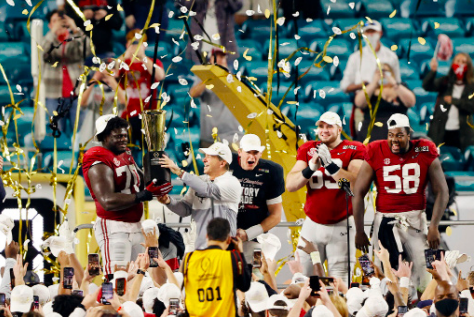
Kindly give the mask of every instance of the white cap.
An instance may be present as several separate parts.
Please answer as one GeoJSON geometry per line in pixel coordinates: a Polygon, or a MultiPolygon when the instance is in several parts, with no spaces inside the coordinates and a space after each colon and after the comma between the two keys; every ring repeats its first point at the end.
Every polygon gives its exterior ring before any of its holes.
{"type": "Polygon", "coordinates": [[[44,315],[45,316],[51,316],[53,314],[52,301],[47,302],[43,307],[42,307],[44,315]]]}
{"type": "Polygon", "coordinates": [[[232,154],[230,148],[226,145],[220,142],[216,142],[209,147],[207,148],[200,148],[199,150],[200,152],[208,155],[217,156],[221,157],[224,160],[229,164],[233,163],[232,162],[232,154]]]}
{"type": "Polygon", "coordinates": [[[317,307],[316,305],[312,312],[312,317],[333,317],[333,314],[326,306],[322,305],[318,305],[317,307]]]}
{"type": "Polygon", "coordinates": [[[298,272],[293,275],[291,280],[292,280],[291,284],[305,283],[308,278],[308,277],[303,274],[303,273],[298,272]]]}
{"type": "Polygon", "coordinates": [[[81,307],[76,307],[73,312],[68,316],[71,317],[84,317],[86,316],[86,312],[85,308],[81,307]]]}
{"type": "Polygon", "coordinates": [[[281,294],[275,294],[271,296],[270,296],[267,302],[267,310],[273,309],[288,310],[286,311],[290,310],[291,305],[289,301],[286,297],[281,294]],[[279,306],[274,304],[278,301],[282,301],[285,302],[286,306],[279,306]]]}
{"type": "Polygon", "coordinates": [[[42,245],[43,248],[49,247],[49,248],[54,256],[57,257],[61,251],[65,251],[66,248],[67,250],[67,244],[68,244],[67,240],[63,237],[55,236],[51,236],[43,242],[42,245]]]}
{"type": "Polygon", "coordinates": [[[6,243],[9,244],[13,241],[12,236],[11,230],[14,228],[14,223],[13,219],[5,214],[0,214],[0,230],[6,237],[6,243]]]}
{"type": "Polygon", "coordinates": [[[104,131],[106,127],[109,120],[118,116],[111,114],[107,114],[109,115],[104,115],[98,118],[95,123],[96,131],[96,136],[104,131]]]}
{"type": "Polygon", "coordinates": [[[58,295],[59,285],[60,284],[55,284],[48,286],[48,287],[50,294],[50,299],[51,301],[58,295]]]}
{"type": "Polygon", "coordinates": [[[410,310],[403,316],[408,317],[427,317],[427,315],[424,310],[423,310],[419,308],[414,308],[410,310]]]}
{"type": "Polygon", "coordinates": [[[145,220],[144,220],[141,225],[142,225],[142,229],[143,229],[145,233],[152,232],[153,232],[154,228],[156,228],[155,233],[157,234],[157,238],[159,236],[159,232],[157,223],[153,220],[149,219],[145,220]]]}
{"type": "Polygon", "coordinates": [[[360,288],[356,287],[351,287],[347,292],[345,296],[346,296],[348,309],[350,315],[352,315],[356,312],[360,310],[362,308],[362,304],[364,299],[363,292],[360,288]]]}
{"type": "Polygon", "coordinates": [[[173,273],[178,282],[178,283],[181,287],[183,284],[184,278],[183,273],[179,272],[175,272],[173,273]]]}
{"type": "Polygon", "coordinates": [[[253,312],[257,313],[258,312],[265,311],[267,306],[267,302],[269,298],[266,288],[263,283],[256,282],[252,282],[249,290],[245,293],[245,297],[246,301],[249,305],[253,312]]]}
{"type": "Polygon", "coordinates": [[[377,21],[373,19],[370,21],[372,22],[368,21],[366,22],[363,28],[363,32],[365,32],[368,30],[374,30],[379,32],[382,31],[382,27],[380,23],[377,21]]]}
{"type": "Polygon", "coordinates": [[[135,303],[131,301],[127,301],[127,302],[122,303],[121,308],[130,316],[139,317],[143,317],[144,315],[143,310],[135,303]]]}
{"type": "Polygon", "coordinates": [[[50,302],[50,293],[48,287],[45,287],[47,286],[41,284],[37,284],[37,285],[32,286],[33,293],[34,295],[39,297],[39,302],[41,306],[45,305],[49,300],[50,302]]]}
{"type": "Polygon", "coordinates": [[[139,292],[139,296],[143,296],[143,293],[148,289],[154,287],[153,281],[149,276],[145,275],[142,280],[139,292]]]}
{"type": "Polygon", "coordinates": [[[392,115],[387,122],[388,129],[399,128],[410,128],[409,118],[406,115],[398,113],[396,113],[392,115]]]}
{"type": "Polygon", "coordinates": [[[143,306],[146,313],[153,313],[154,300],[156,299],[160,288],[154,287],[153,288],[147,289],[144,293],[142,297],[143,302],[143,306]]]}
{"type": "Polygon", "coordinates": [[[10,301],[10,306],[11,304],[10,311],[13,312],[21,312],[26,313],[30,311],[33,300],[33,289],[25,285],[17,285],[12,291],[10,301]]]}
{"type": "Polygon", "coordinates": [[[384,298],[381,296],[371,296],[366,300],[365,304],[362,309],[359,310],[356,316],[357,317],[385,317],[388,311],[388,305],[384,298]]]}
{"type": "Polygon", "coordinates": [[[261,141],[259,137],[257,135],[253,134],[246,134],[241,138],[240,145],[240,149],[241,149],[246,152],[253,151],[263,152],[265,148],[265,146],[261,146],[261,141]]]}
{"type": "Polygon", "coordinates": [[[328,112],[323,113],[320,117],[316,124],[318,125],[319,122],[322,121],[328,124],[333,125],[337,125],[341,127],[342,127],[342,122],[338,114],[334,112],[330,111],[326,111],[328,112]]]}
{"type": "Polygon", "coordinates": [[[267,259],[272,260],[274,260],[277,253],[281,248],[281,242],[279,238],[275,235],[270,233],[265,233],[258,236],[257,239],[261,246],[262,251],[267,259]]]}
{"type": "Polygon", "coordinates": [[[181,297],[181,292],[180,290],[175,284],[171,283],[165,283],[165,284],[161,286],[158,292],[157,298],[168,308],[170,299],[172,298],[176,298],[180,299],[181,297]]]}

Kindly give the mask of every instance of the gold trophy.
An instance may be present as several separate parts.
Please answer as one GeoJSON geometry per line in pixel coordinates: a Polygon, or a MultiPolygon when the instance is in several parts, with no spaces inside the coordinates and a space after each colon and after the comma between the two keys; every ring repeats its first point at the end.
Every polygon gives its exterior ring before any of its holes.
{"type": "Polygon", "coordinates": [[[159,163],[159,158],[163,157],[165,153],[164,149],[165,147],[165,131],[166,111],[162,110],[147,110],[142,113],[142,119],[148,151],[144,156],[144,174],[145,184],[149,184],[152,180],[156,179],[156,185],[160,185],[171,181],[171,176],[169,168],[162,168],[159,163]]]}

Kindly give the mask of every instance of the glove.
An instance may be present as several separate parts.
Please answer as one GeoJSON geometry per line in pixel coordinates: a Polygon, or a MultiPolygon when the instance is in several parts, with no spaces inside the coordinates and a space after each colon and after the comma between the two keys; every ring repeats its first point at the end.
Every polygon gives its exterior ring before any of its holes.
{"type": "Polygon", "coordinates": [[[146,190],[152,193],[153,197],[158,197],[163,196],[167,194],[172,190],[173,186],[168,182],[163,184],[159,186],[156,186],[154,182],[151,182],[146,188],[146,190]]]}
{"type": "Polygon", "coordinates": [[[74,241],[74,233],[72,233],[69,226],[69,222],[66,220],[64,220],[59,229],[59,237],[61,237],[65,239],[65,247],[64,251],[68,254],[72,254],[74,253],[74,249],[73,245],[74,241]]]}
{"type": "Polygon", "coordinates": [[[326,144],[322,143],[317,147],[317,152],[321,160],[322,164],[328,172],[332,175],[336,174],[340,169],[332,160],[330,152],[326,144]]]}

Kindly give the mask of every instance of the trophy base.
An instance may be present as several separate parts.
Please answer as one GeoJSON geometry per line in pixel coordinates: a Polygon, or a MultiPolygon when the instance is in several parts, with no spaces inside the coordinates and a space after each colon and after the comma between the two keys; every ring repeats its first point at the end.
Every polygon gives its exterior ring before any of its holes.
{"type": "Polygon", "coordinates": [[[169,169],[161,167],[158,161],[160,158],[164,156],[165,152],[163,151],[153,151],[147,152],[144,156],[143,162],[144,170],[144,180],[146,185],[150,184],[154,178],[157,180],[157,186],[165,183],[171,182],[171,173],[169,169]]]}

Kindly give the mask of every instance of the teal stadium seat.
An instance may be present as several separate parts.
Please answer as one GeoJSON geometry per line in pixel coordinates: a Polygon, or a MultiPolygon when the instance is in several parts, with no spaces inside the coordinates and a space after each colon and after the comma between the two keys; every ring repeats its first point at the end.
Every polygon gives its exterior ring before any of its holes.
{"type": "Polygon", "coordinates": [[[429,102],[425,103],[423,103],[417,108],[421,109],[419,111],[421,123],[424,123],[426,126],[426,130],[429,123],[430,125],[431,117],[433,115],[433,111],[435,106],[435,103],[429,102]]]}
{"type": "Polygon", "coordinates": [[[401,80],[404,82],[410,80],[418,80],[419,78],[419,72],[417,68],[412,64],[408,64],[406,60],[400,60],[400,68],[401,80]]]}
{"type": "Polygon", "coordinates": [[[466,33],[464,34],[468,37],[472,36],[474,31],[474,17],[472,16],[471,18],[467,18],[465,21],[464,28],[466,33]]]}
{"type": "Polygon", "coordinates": [[[416,133],[420,133],[427,134],[426,128],[425,124],[421,122],[420,115],[417,111],[418,109],[415,107],[413,107],[408,109],[406,114],[409,118],[411,127],[416,133]]]}
{"type": "Polygon", "coordinates": [[[347,18],[351,18],[355,17],[356,13],[356,9],[351,9],[346,1],[336,1],[334,4],[332,1],[328,0],[320,0],[321,5],[325,16],[325,18],[332,19],[347,18]],[[330,7],[330,9],[328,12],[328,7],[330,7]]]}
{"type": "MultiPolygon", "coordinates": [[[[71,139],[64,134],[62,133],[60,137],[56,139],[57,147],[58,151],[65,151],[72,150],[72,148],[71,139]]],[[[39,145],[40,150],[43,152],[54,151],[54,138],[51,134],[47,134],[44,139],[43,139],[39,145]]]]}
{"type": "MultiPolygon", "coordinates": [[[[331,57],[338,56],[340,61],[347,60],[352,53],[353,53],[353,49],[351,43],[346,40],[342,38],[334,38],[329,44],[327,48],[326,55],[331,57]]],[[[309,44],[309,48],[314,51],[323,52],[324,46],[326,41],[322,39],[318,39],[309,44]]]]}
{"type": "Polygon", "coordinates": [[[374,19],[378,19],[380,18],[389,16],[394,10],[393,6],[391,2],[387,0],[380,0],[376,1],[370,0],[363,0],[360,2],[362,6],[360,9],[360,14],[363,14],[374,19]]]}
{"type": "MultiPolygon", "coordinates": [[[[293,89],[290,90],[284,98],[284,95],[288,89],[289,85],[288,83],[281,83],[279,87],[279,89],[277,89],[277,83],[273,81],[272,92],[272,96],[271,100],[274,105],[278,106],[281,100],[283,99],[283,101],[282,105],[286,104],[288,100],[289,101],[294,101],[295,99],[294,92],[293,94],[293,89]]],[[[266,84],[265,84],[261,87],[262,91],[266,91],[266,84]]]]}
{"type": "MultiPolygon", "coordinates": [[[[175,151],[175,155],[179,164],[182,160],[186,159],[185,154],[188,154],[190,150],[190,145],[189,138],[191,135],[191,144],[193,145],[193,149],[196,155],[198,153],[199,147],[200,136],[200,132],[199,128],[189,128],[189,135],[187,127],[186,129],[177,129],[177,133],[170,131],[170,134],[173,141],[175,151]]],[[[200,155],[203,156],[203,154],[200,155]]]]}
{"type": "Polygon", "coordinates": [[[473,37],[471,38],[458,38],[452,39],[452,42],[454,50],[454,55],[460,53],[465,53],[469,54],[473,61],[474,57],[474,42],[473,37]]]}
{"type": "Polygon", "coordinates": [[[416,103],[419,104],[430,103],[435,104],[437,97],[437,93],[435,92],[429,92],[425,91],[422,87],[416,87],[412,89],[416,97],[416,103]]]}
{"type": "MultiPolygon", "coordinates": [[[[417,38],[412,38],[410,57],[411,64],[416,63],[414,64],[421,65],[425,60],[430,60],[433,56],[434,52],[434,48],[432,44],[428,41],[423,45],[418,42],[417,38]]],[[[398,55],[402,58],[407,58],[409,46],[410,39],[402,39],[398,44],[398,49],[399,53],[398,55]]]]}
{"type": "MultiPolygon", "coordinates": [[[[168,94],[171,98],[171,102],[174,104],[182,104],[186,101],[190,99],[188,93],[190,89],[190,85],[186,85],[186,86],[179,84],[169,84],[166,90],[168,94]]],[[[159,87],[156,88],[159,89],[159,87]]]]}
{"type": "Polygon", "coordinates": [[[271,30],[270,24],[268,20],[246,20],[243,25],[241,29],[245,32],[240,36],[246,39],[253,39],[262,43],[263,42],[269,39],[269,35],[271,30]]]}
{"type": "MultiPolygon", "coordinates": [[[[329,34],[328,29],[324,22],[321,20],[314,20],[310,22],[304,21],[306,20],[297,20],[298,34],[305,43],[309,43],[316,38],[328,38],[329,34]]],[[[290,23],[288,31],[289,37],[292,37],[295,33],[294,23],[290,23]]],[[[302,46],[300,42],[298,46],[302,46]]]]}
{"type": "Polygon", "coordinates": [[[468,16],[473,18],[474,14],[474,1],[472,0],[450,0],[446,2],[445,6],[446,16],[449,17],[463,17],[468,16]]]}
{"type": "Polygon", "coordinates": [[[187,36],[184,22],[180,19],[177,20],[173,19],[169,19],[168,29],[166,33],[166,37],[168,38],[167,42],[173,43],[172,42],[171,38],[176,38],[174,39],[178,41],[178,39],[184,30],[185,32],[185,37],[187,36]]]}
{"type": "MultiPolygon", "coordinates": [[[[428,16],[438,16],[440,17],[445,16],[445,9],[443,4],[441,4],[442,1],[435,2],[432,0],[421,0],[419,8],[417,11],[417,17],[428,16]]],[[[408,0],[403,0],[400,5],[400,11],[401,17],[410,18],[414,17],[416,12],[416,8],[418,1],[408,0]]]]}
{"type": "Polygon", "coordinates": [[[466,163],[465,170],[470,171],[474,171],[474,146],[470,146],[466,148],[464,154],[464,159],[466,163]]]}
{"type": "Polygon", "coordinates": [[[440,150],[440,159],[444,171],[458,171],[463,170],[464,164],[464,158],[459,148],[448,146],[443,145],[439,148],[440,150]]]}
{"type": "MultiPolygon", "coordinates": [[[[22,138],[27,134],[31,132],[34,109],[35,108],[25,107],[21,107],[22,113],[24,114],[19,117],[16,120],[18,130],[19,133],[22,138]]],[[[9,125],[8,130],[9,131],[13,133],[15,132],[15,126],[14,122],[15,120],[12,120],[9,125]]],[[[5,116],[9,117],[12,111],[12,108],[8,108],[5,112],[5,116]]]]}
{"type": "Polygon", "coordinates": [[[126,50],[125,45],[118,41],[113,41],[113,51],[115,55],[117,57],[125,53],[126,50]]]}
{"type": "MultiPolygon", "coordinates": [[[[334,27],[338,27],[339,28],[343,31],[349,29],[353,27],[357,24],[362,21],[364,22],[364,19],[362,18],[339,18],[334,20],[333,25],[334,27]]],[[[355,32],[355,35],[357,30],[358,29],[356,29],[351,32],[355,32]]]]}
{"type": "Polygon", "coordinates": [[[460,20],[456,18],[428,18],[423,20],[421,26],[422,30],[427,36],[435,38],[440,34],[445,34],[451,38],[451,39],[464,37],[465,32],[463,28],[461,27],[460,20]],[[438,22],[440,25],[436,30],[434,22],[438,22]]]}
{"type": "Polygon", "coordinates": [[[24,63],[29,63],[29,56],[27,52],[26,47],[23,42],[4,42],[0,44],[0,63],[5,64],[5,63],[14,62],[15,64],[24,63]]]}
{"type": "Polygon", "coordinates": [[[412,36],[417,35],[418,32],[415,29],[412,20],[408,18],[385,18],[380,20],[383,27],[384,32],[384,36],[389,38],[395,42],[397,42],[402,39],[406,38],[410,38],[412,34],[412,36]]]}
{"type": "MultiPolygon", "coordinates": [[[[451,61],[440,61],[439,59],[438,64],[437,73],[436,77],[446,76],[449,73],[451,65],[451,61]]],[[[421,78],[422,80],[426,74],[430,71],[430,60],[428,60],[422,63],[420,70],[421,78]]]]}
{"type": "Polygon", "coordinates": [[[299,107],[297,114],[297,120],[296,124],[300,126],[301,133],[306,133],[309,139],[315,139],[315,132],[312,130],[316,129],[315,123],[316,123],[321,114],[325,112],[324,107],[318,104],[314,103],[301,103],[299,107]]]}
{"type": "MultiPolygon", "coordinates": [[[[299,48],[299,47],[296,40],[292,38],[279,38],[279,45],[278,47],[279,55],[277,58],[278,61],[283,60],[281,59],[287,58],[299,48]],[[285,44],[287,45],[282,45],[285,44]]],[[[267,56],[267,53],[269,49],[269,41],[268,39],[265,43],[264,48],[265,56],[267,56]]],[[[290,61],[294,61],[297,57],[299,57],[303,56],[301,52],[297,52],[290,61]]],[[[305,46],[305,44],[303,40],[299,40],[299,45],[303,47],[305,46]]]]}
{"type": "Polygon", "coordinates": [[[112,30],[112,37],[114,42],[117,42],[123,45],[127,44],[126,43],[126,27],[124,22],[122,26],[119,30],[112,30]]]}
{"type": "Polygon", "coordinates": [[[313,82],[309,84],[305,87],[305,97],[307,102],[314,102],[318,101],[320,103],[328,104],[348,102],[350,101],[349,95],[343,92],[340,88],[340,82],[330,81],[332,82],[322,82],[324,83],[317,82],[313,82]],[[319,90],[323,90],[325,93],[325,97],[323,100],[319,95],[319,90]],[[315,99],[313,98],[315,89],[317,91],[315,99]]]}
{"type": "Polygon", "coordinates": [[[454,177],[455,181],[455,188],[456,192],[472,192],[473,194],[474,188],[474,175],[473,171],[449,171],[444,173],[448,176],[454,177]]]}
{"type": "MultiPolygon", "coordinates": [[[[68,174],[70,171],[71,160],[72,156],[72,151],[63,151],[57,150],[57,162],[59,166],[57,170],[57,174],[68,174]],[[59,163],[63,163],[60,166],[59,163]]],[[[43,157],[43,163],[42,165],[45,170],[44,172],[48,172],[49,170],[53,171],[54,156],[54,152],[44,152],[43,157]]],[[[78,154],[76,152],[75,155],[73,165],[73,169],[71,172],[72,174],[76,168],[77,164],[77,158],[78,154]]]]}
{"type": "Polygon", "coordinates": [[[267,82],[268,68],[268,62],[266,61],[255,61],[257,62],[251,61],[247,61],[243,63],[243,67],[244,67],[246,72],[246,76],[250,77],[254,77],[257,79],[254,81],[256,85],[260,87],[263,83],[267,82]]]}
{"type": "Polygon", "coordinates": [[[246,54],[246,56],[248,56],[252,57],[252,62],[262,61],[263,59],[263,55],[265,55],[265,52],[263,51],[261,43],[252,39],[249,39],[245,40],[240,40],[237,42],[238,46],[239,59],[241,63],[247,61],[242,57],[245,51],[248,50],[246,54]]]}
{"type": "Polygon", "coordinates": [[[343,77],[344,72],[346,68],[347,62],[347,60],[340,60],[339,64],[336,66],[332,64],[333,65],[329,65],[330,67],[330,74],[331,80],[336,81],[340,81],[343,77]]]}
{"type": "MultiPolygon", "coordinates": [[[[166,61],[170,61],[174,57],[171,45],[165,42],[159,42],[159,44],[157,50],[157,58],[161,60],[162,62],[166,61]]],[[[153,44],[150,44],[145,50],[146,55],[151,58],[153,58],[154,54],[154,50],[155,48],[153,44]]]]}
{"type": "Polygon", "coordinates": [[[303,61],[298,65],[299,69],[299,75],[301,75],[306,72],[309,67],[311,67],[309,72],[299,81],[299,84],[303,86],[313,81],[330,81],[330,78],[329,67],[319,67],[321,68],[314,66],[312,68],[313,62],[311,61],[303,61]]]}

